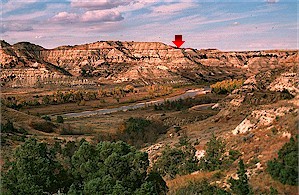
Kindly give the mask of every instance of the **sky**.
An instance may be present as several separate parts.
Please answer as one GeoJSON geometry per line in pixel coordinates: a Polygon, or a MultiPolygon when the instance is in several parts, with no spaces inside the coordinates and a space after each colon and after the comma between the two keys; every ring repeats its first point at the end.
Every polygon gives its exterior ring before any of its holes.
{"type": "Polygon", "coordinates": [[[215,48],[226,51],[273,49],[298,49],[298,4],[296,0],[181,0],[1,0],[0,14],[1,20],[0,38],[12,44],[23,41],[28,41],[42,46],[46,48],[52,48],[63,45],[71,45],[110,40],[131,41],[162,42],[171,45],[175,35],[182,35],[185,42],[182,47],[200,49],[215,48]]]}

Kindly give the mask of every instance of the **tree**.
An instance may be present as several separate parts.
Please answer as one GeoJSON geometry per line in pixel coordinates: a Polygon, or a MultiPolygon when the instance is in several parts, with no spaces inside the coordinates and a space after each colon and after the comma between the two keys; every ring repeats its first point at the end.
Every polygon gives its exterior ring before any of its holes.
{"type": "Polygon", "coordinates": [[[51,118],[47,115],[46,115],[41,118],[47,121],[51,121],[51,118]]]}
{"type": "Polygon", "coordinates": [[[223,142],[221,138],[216,138],[216,137],[213,133],[212,137],[206,145],[206,153],[204,157],[200,159],[200,167],[205,170],[213,171],[221,168],[224,159],[225,145],[224,140],[223,142]]]}
{"type": "Polygon", "coordinates": [[[224,80],[211,85],[210,87],[211,87],[212,92],[219,94],[226,94],[232,92],[234,89],[239,88],[243,85],[244,81],[243,79],[236,79],[232,80],[224,80]]]}
{"type": "Polygon", "coordinates": [[[57,123],[63,123],[64,121],[64,120],[62,116],[58,115],[56,119],[57,123]]]}
{"type": "Polygon", "coordinates": [[[44,143],[39,143],[34,139],[28,139],[23,146],[20,146],[16,151],[11,161],[5,163],[5,169],[1,172],[2,178],[2,192],[9,194],[53,194],[59,191],[63,193],[74,194],[166,194],[168,189],[164,180],[158,173],[147,173],[149,162],[147,153],[142,152],[124,142],[101,142],[96,145],[93,145],[82,139],[79,143],[69,142],[60,148],[58,141],[53,147],[49,147],[44,143]]]}
{"type": "Polygon", "coordinates": [[[239,167],[237,171],[238,177],[238,179],[236,179],[230,178],[229,181],[231,185],[231,189],[234,194],[243,195],[253,194],[252,193],[252,191],[250,185],[249,187],[248,178],[246,172],[245,166],[243,161],[242,158],[239,162],[239,167]]]}
{"type": "Polygon", "coordinates": [[[16,130],[13,124],[13,121],[12,123],[9,119],[6,123],[7,124],[2,124],[1,122],[1,129],[2,133],[9,133],[17,131],[16,130]]]}
{"type": "Polygon", "coordinates": [[[114,143],[108,142],[100,142],[96,147],[85,141],[74,154],[72,158],[72,171],[75,181],[72,186],[71,190],[74,191],[85,194],[96,194],[94,193],[103,194],[133,194],[142,191],[152,192],[152,190],[157,189],[159,190],[157,194],[163,193],[167,189],[155,187],[158,184],[147,178],[153,178],[147,174],[147,170],[149,163],[147,154],[139,151],[124,142],[118,142],[114,143]]]}
{"type": "Polygon", "coordinates": [[[9,194],[41,194],[45,192],[48,193],[56,193],[59,189],[63,190],[64,186],[63,178],[67,175],[58,161],[56,161],[54,153],[50,151],[45,143],[38,143],[36,139],[28,139],[23,145],[16,149],[11,162],[7,162],[5,165],[4,171],[2,172],[3,186],[9,194]]]}
{"type": "Polygon", "coordinates": [[[267,166],[267,170],[274,179],[278,180],[282,183],[285,184],[294,185],[298,185],[298,138],[294,138],[292,137],[288,143],[287,143],[279,150],[277,159],[275,158],[272,160],[268,161],[267,166]]]}
{"type": "Polygon", "coordinates": [[[133,118],[131,117],[123,122],[123,124],[121,125],[117,134],[117,138],[130,144],[138,148],[140,148],[146,143],[151,143],[155,142],[158,137],[162,134],[166,133],[167,131],[167,127],[165,126],[160,122],[155,120],[151,121],[146,119],[137,117],[138,118],[133,118]]]}
{"type": "Polygon", "coordinates": [[[199,169],[198,165],[198,161],[196,157],[195,156],[196,149],[189,143],[185,145],[180,147],[173,148],[167,147],[162,151],[162,154],[158,159],[154,165],[153,169],[162,175],[171,178],[175,178],[176,175],[183,175],[191,173],[198,170],[199,169]]]}
{"type": "Polygon", "coordinates": [[[51,96],[47,95],[43,97],[42,100],[43,104],[48,105],[46,104],[50,104],[50,100],[51,102],[50,97],[51,96]]]}

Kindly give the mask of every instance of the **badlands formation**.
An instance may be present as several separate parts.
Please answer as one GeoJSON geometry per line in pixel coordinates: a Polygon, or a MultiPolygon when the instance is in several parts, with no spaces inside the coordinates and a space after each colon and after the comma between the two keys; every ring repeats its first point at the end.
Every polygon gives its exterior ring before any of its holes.
{"type": "Polygon", "coordinates": [[[255,74],[260,71],[264,70],[290,66],[294,65],[298,59],[298,52],[294,50],[242,51],[244,52],[225,52],[214,49],[199,50],[190,48],[183,48],[179,49],[159,42],[131,42],[109,41],[101,41],[88,44],[71,46],[63,46],[52,49],[46,49],[40,46],[27,42],[22,42],[11,45],[3,40],[1,40],[0,56],[1,74],[1,85],[9,87],[34,87],[44,85],[61,85],[63,84],[68,86],[77,85],[95,85],[99,83],[114,83],[131,82],[136,85],[165,84],[180,84],[197,83],[215,81],[233,78],[240,78],[255,74]]]}

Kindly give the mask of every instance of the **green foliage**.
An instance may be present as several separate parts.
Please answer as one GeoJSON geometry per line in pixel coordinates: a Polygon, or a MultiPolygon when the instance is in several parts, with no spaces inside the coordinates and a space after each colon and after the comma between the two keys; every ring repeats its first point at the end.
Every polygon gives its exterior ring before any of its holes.
{"type": "Polygon", "coordinates": [[[174,101],[170,101],[166,100],[166,101],[160,104],[156,105],[154,105],[154,109],[157,110],[174,110],[178,111],[185,110],[192,107],[200,104],[204,104],[213,103],[218,101],[218,98],[214,98],[214,99],[208,96],[198,96],[200,97],[193,98],[179,99],[174,101]]]}
{"type": "Polygon", "coordinates": [[[84,140],[77,142],[67,142],[62,148],[58,141],[49,149],[45,143],[39,143],[34,139],[30,139],[17,149],[10,163],[6,162],[4,171],[2,173],[2,190],[9,194],[53,194],[59,191],[63,193],[72,194],[155,194],[166,194],[168,189],[164,180],[158,173],[154,172],[147,173],[149,162],[147,153],[142,152],[124,142],[101,142],[96,145],[92,145],[84,140]]]}
{"type": "Polygon", "coordinates": [[[26,143],[17,149],[13,155],[13,160],[10,162],[6,162],[4,172],[2,172],[3,186],[9,194],[42,194],[43,192],[52,193],[56,192],[64,187],[63,178],[66,176],[62,166],[55,158],[54,153],[50,151],[45,143],[39,143],[34,139],[30,139],[25,142],[26,143]]]}
{"type": "Polygon", "coordinates": [[[141,118],[136,118],[130,117],[125,123],[125,130],[127,133],[140,132],[144,131],[145,127],[146,127],[152,123],[148,120],[141,118]]]}
{"type": "Polygon", "coordinates": [[[277,160],[276,158],[267,162],[267,170],[272,177],[277,180],[284,184],[294,185],[298,185],[298,138],[291,138],[289,142],[287,143],[279,150],[277,160]]]}
{"type": "Polygon", "coordinates": [[[31,122],[30,125],[32,127],[37,130],[48,133],[50,133],[54,132],[54,128],[56,128],[56,126],[52,123],[48,121],[33,121],[35,122],[31,122]]]}
{"type": "Polygon", "coordinates": [[[278,193],[277,189],[276,189],[271,186],[270,189],[270,195],[278,195],[278,193]]]}
{"type": "Polygon", "coordinates": [[[220,179],[225,176],[221,171],[216,172],[215,174],[213,174],[212,178],[219,180],[220,179]]]}
{"type": "Polygon", "coordinates": [[[44,116],[41,118],[47,121],[51,121],[51,118],[47,115],[45,116],[44,116]]]}
{"type": "Polygon", "coordinates": [[[231,189],[234,194],[238,194],[243,195],[253,194],[252,191],[251,187],[250,187],[248,182],[248,178],[246,174],[247,171],[246,171],[244,163],[242,159],[239,162],[239,167],[237,171],[238,177],[238,179],[236,179],[230,178],[229,181],[230,185],[231,183],[231,189]]]}
{"type": "Polygon", "coordinates": [[[226,80],[219,82],[216,83],[211,85],[210,87],[211,87],[212,92],[219,94],[226,94],[231,92],[235,89],[241,87],[243,85],[244,81],[243,79],[236,79],[232,80],[226,80]]]}
{"type": "Polygon", "coordinates": [[[62,116],[58,115],[56,119],[57,123],[64,123],[64,120],[62,116]]]}
{"type": "Polygon", "coordinates": [[[157,121],[152,121],[142,118],[132,118],[132,117],[125,121],[124,122],[122,126],[121,126],[117,135],[117,138],[128,143],[133,145],[139,148],[143,146],[146,143],[153,143],[158,138],[160,134],[163,134],[167,132],[167,127],[157,121]]]}
{"type": "Polygon", "coordinates": [[[206,153],[204,157],[200,159],[200,168],[204,170],[214,171],[215,170],[220,169],[223,164],[225,158],[224,154],[225,150],[225,143],[220,138],[216,138],[214,134],[213,133],[212,137],[206,145],[206,153]]]}
{"type": "Polygon", "coordinates": [[[47,105],[51,103],[51,100],[49,95],[47,95],[42,98],[42,103],[45,105],[47,105]]]}
{"type": "Polygon", "coordinates": [[[4,133],[11,133],[16,131],[16,129],[14,127],[13,122],[12,122],[9,120],[4,124],[1,123],[1,132],[4,133]]]}
{"type": "Polygon", "coordinates": [[[241,151],[235,150],[229,150],[229,156],[230,160],[235,161],[236,160],[241,156],[243,155],[239,152],[241,151]]]}
{"type": "Polygon", "coordinates": [[[199,169],[198,165],[198,161],[195,155],[196,150],[190,143],[186,143],[188,144],[179,147],[173,148],[167,147],[162,151],[162,155],[160,156],[156,162],[153,167],[154,170],[162,175],[170,178],[174,178],[177,175],[183,175],[191,173],[198,170],[199,169]]]}
{"type": "Polygon", "coordinates": [[[182,135],[179,139],[179,144],[182,146],[184,146],[188,145],[190,140],[187,136],[188,135],[182,135]]]}
{"type": "Polygon", "coordinates": [[[161,176],[161,175],[155,172],[150,172],[147,178],[146,179],[145,183],[142,184],[140,188],[135,191],[135,194],[138,195],[156,195],[161,194],[166,195],[166,193],[168,190],[166,183],[161,176]]]}
{"type": "MultiPolygon", "coordinates": [[[[144,188],[145,186],[147,175],[147,170],[149,163],[147,154],[139,151],[123,142],[118,142],[114,143],[108,142],[101,142],[96,146],[91,145],[85,141],[72,157],[72,172],[77,184],[75,188],[78,192],[82,192],[85,194],[112,194],[120,192],[124,194],[131,194],[144,188]]],[[[148,186],[153,188],[153,184],[148,186]]]]}
{"type": "Polygon", "coordinates": [[[187,186],[183,187],[176,191],[175,195],[193,195],[197,194],[206,195],[212,195],[210,194],[217,195],[226,195],[230,194],[230,193],[216,186],[210,185],[208,181],[206,180],[202,180],[204,181],[198,181],[190,182],[187,186]]]}

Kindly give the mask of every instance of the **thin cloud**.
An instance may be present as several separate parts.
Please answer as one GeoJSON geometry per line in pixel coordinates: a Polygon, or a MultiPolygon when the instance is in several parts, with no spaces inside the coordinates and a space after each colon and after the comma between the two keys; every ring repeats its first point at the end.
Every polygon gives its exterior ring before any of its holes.
{"type": "Polygon", "coordinates": [[[2,33],[9,32],[14,32],[14,31],[16,32],[31,31],[33,30],[32,26],[21,21],[6,21],[2,24],[0,32],[2,33]]]}
{"type": "Polygon", "coordinates": [[[102,10],[97,10],[93,11],[88,11],[82,15],[81,20],[84,22],[110,22],[119,21],[124,19],[118,11],[102,10]]]}
{"type": "Polygon", "coordinates": [[[52,21],[59,22],[71,22],[76,20],[80,17],[75,13],[61,12],[57,14],[52,18],[52,21]]]}
{"type": "Polygon", "coordinates": [[[279,0],[266,0],[267,3],[275,3],[279,2],[279,0]]]}
{"type": "Polygon", "coordinates": [[[156,13],[169,13],[171,14],[176,12],[180,12],[184,10],[185,9],[187,9],[193,7],[194,5],[193,3],[181,2],[178,3],[170,4],[158,6],[154,7],[153,10],[156,13]]]}
{"type": "Polygon", "coordinates": [[[116,0],[118,1],[112,0],[71,0],[71,6],[74,7],[81,8],[85,8],[91,10],[101,10],[115,8],[115,7],[128,5],[137,1],[133,0],[135,1],[129,0],[116,0]]]}
{"type": "Polygon", "coordinates": [[[120,12],[112,10],[95,10],[91,11],[88,11],[84,13],[81,15],[75,13],[61,12],[55,15],[50,21],[57,22],[100,22],[98,23],[105,22],[114,22],[119,21],[124,19],[120,13],[120,12]]]}

